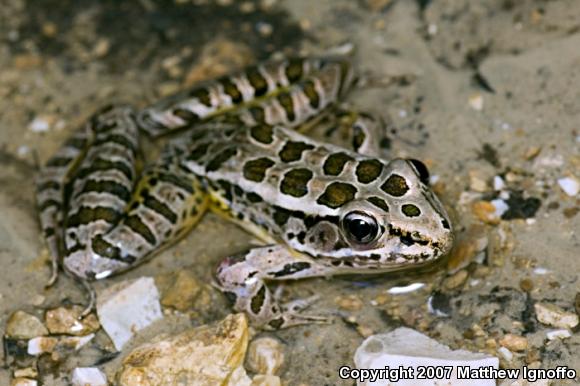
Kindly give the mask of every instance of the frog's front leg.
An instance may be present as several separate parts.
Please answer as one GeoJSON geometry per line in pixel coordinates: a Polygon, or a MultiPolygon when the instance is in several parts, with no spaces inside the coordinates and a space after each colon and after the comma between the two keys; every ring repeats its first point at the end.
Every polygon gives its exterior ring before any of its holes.
{"type": "Polygon", "coordinates": [[[330,273],[327,267],[304,255],[299,254],[280,245],[272,245],[263,247],[253,248],[246,252],[226,258],[217,269],[217,277],[220,288],[229,299],[233,301],[236,310],[245,312],[256,324],[266,329],[279,329],[303,324],[328,322],[328,318],[320,316],[301,314],[300,310],[306,307],[309,301],[292,301],[286,304],[280,304],[265,282],[271,280],[292,280],[310,277],[323,276],[330,273]]]}

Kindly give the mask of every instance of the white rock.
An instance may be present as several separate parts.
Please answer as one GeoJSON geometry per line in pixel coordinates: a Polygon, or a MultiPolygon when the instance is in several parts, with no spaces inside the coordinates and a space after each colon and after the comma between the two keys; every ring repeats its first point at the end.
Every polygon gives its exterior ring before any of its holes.
{"type": "Polygon", "coordinates": [[[505,187],[505,183],[502,177],[496,175],[495,177],[494,175],[493,182],[494,190],[499,191],[504,189],[505,187]]]}
{"type": "Polygon", "coordinates": [[[559,329],[557,330],[551,330],[547,332],[546,331],[546,336],[549,340],[564,339],[571,337],[571,334],[569,330],[565,329],[559,329]]]}
{"type": "Polygon", "coordinates": [[[553,304],[549,303],[535,303],[534,307],[538,321],[544,324],[564,329],[571,329],[575,327],[579,324],[579,318],[576,313],[568,312],[553,304]]]}
{"type": "Polygon", "coordinates": [[[509,209],[509,207],[505,201],[501,199],[495,199],[490,202],[495,207],[495,211],[494,215],[499,218],[500,217],[509,209]]]}
{"type": "Polygon", "coordinates": [[[98,295],[97,304],[97,312],[101,325],[113,342],[117,350],[121,350],[125,343],[129,341],[136,332],[148,326],[163,317],[161,310],[158,290],[154,283],[154,279],[149,277],[143,277],[134,281],[126,281],[113,285],[98,295]]]}
{"type": "MultiPolygon", "coordinates": [[[[413,367],[416,375],[418,366],[451,366],[452,370],[450,377],[438,380],[437,384],[444,385],[451,384],[455,386],[473,385],[492,386],[496,384],[494,379],[458,379],[458,367],[463,366],[472,369],[483,367],[497,369],[499,365],[499,359],[487,355],[461,350],[452,351],[449,347],[443,345],[425,335],[408,328],[402,327],[386,334],[374,335],[366,339],[356,352],[354,359],[355,364],[358,369],[383,369],[387,366],[391,369],[401,367],[413,367]]],[[[358,386],[401,385],[409,385],[418,386],[427,385],[432,386],[436,384],[431,380],[414,378],[412,379],[402,379],[397,382],[392,382],[387,379],[379,379],[373,382],[368,381],[358,382],[358,386]]]]}
{"type": "Polygon", "coordinates": [[[483,110],[484,102],[483,98],[481,94],[476,94],[471,96],[470,96],[468,101],[470,106],[475,110],[477,111],[481,111],[483,110]]]}
{"type": "Polygon", "coordinates": [[[35,386],[39,385],[37,380],[19,377],[13,379],[10,385],[13,386],[35,386]]]}
{"type": "Polygon", "coordinates": [[[51,124],[49,120],[44,117],[37,117],[33,119],[33,120],[29,125],[29,129],[34,132],[47,132],[50,128],[51,124]]]}
{"type": "Polygon", "coordinates": [[[564,178],[558,179],[558,183],[561,189],[569,196],[574,197],[579,193],[580,189],[580,183],[576,178],[570,177],[566,177],[564,178]]]}
{"type": "Polygon", "coordinates": [[[73,386],[108,386],[106,375],[97,368],[90,367],[82,368],[80,367],[73,369],[71,381],[73,386]]]}
{"type": "Polygon", "coordinates": [[[95,334],[89,334],[89,335],[77,337],[76,336],[72,337],[64,336],[66,337],[39,337],[31,339],[28,342],[27,350],[28,354],[33,356],[40,355],[44,353],[50,353],[59,349],[69,349],[78,350],[89,342],[94,338],[95,334]]]}
{"type": "Polygon", "coordinates": [[[506,361],[511,362],[513,358],[513,354],[510,350],[505,347],[500,347],[497,351],[506,361]]]}

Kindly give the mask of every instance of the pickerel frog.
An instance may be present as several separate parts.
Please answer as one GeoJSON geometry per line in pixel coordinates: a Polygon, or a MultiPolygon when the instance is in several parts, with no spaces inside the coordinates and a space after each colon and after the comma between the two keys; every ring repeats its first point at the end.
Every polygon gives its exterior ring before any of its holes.
{"type": "Polygon", "coordinates": [[[350,63],[342,58],[295,58],[251,67],[236,75],[226,76],[165,99],[141,111],[125,106],[111,106],[101,110],[71,136],[40,172],[37,182],[37,193],[42,226],[53,261],[53,281],[59,261],[66,272],[86,284],[132,268],[190,231],[208,208],[224,214],[263,241],[264,245],[227,258],[218,267],[216,276],[219,287],[233,302],[235,309],[246,312],[256,325],[272,329],[322,321],[322,317],[303,313],[301,300],[282,305],[266,283],[273,281],[351,273],[376,273],[420,265],[439,258],[449,250],[453,240],[451,224],[444,208],[428,186],[428,171],[421,161],[405,159],[384,160],[378,157],[376,134],[378,122],[366,114],[340,112],[350,121],[352,149],[316,141],[304,135],[322,113],[331,113],[353,82],[350,63]],[[153,137],[178,133],[168,144],[159,159],[139,170],[139,136],[143,133],[153,137]]]}

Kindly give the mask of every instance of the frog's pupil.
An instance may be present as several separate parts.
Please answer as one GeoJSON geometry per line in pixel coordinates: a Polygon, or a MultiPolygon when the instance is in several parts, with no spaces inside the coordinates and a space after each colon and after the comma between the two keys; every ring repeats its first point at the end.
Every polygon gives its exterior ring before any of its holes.
{"type": "Polygon", "coordinates": [[[356,240],[361,241],[366,241],[373,236],[373,226],[366,221],[362,219],[354,219],[349,222],[348,226],[350,234],[354,236],[356,240]]]}

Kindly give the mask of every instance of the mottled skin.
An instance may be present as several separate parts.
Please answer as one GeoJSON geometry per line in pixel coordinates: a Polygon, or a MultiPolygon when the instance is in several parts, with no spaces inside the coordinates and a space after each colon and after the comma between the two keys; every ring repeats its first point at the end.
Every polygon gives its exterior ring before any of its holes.
{"type": "Polygon", "coordinates": [[[225,215],[264,241],[265,245],[225,259],[217,269],[217,281],[236,309],[247,312],[255,323],[265,328],[281,328],[325,319],[301,313],[304,302],[296,301],[282,306],[268,288],[265,282],[335,274],[391,271],[436,260],[449,250],[453,237],[448,215],[428,186],[428,172],[420,161],[397,159],[390,161],[379,158],[376,134],[381,128],[373,118],[364,114],[336,112],[351,129],[352,150],[313,140],[293,129],[299,127],[303,133],[320,114],[331,109],[348,88],[351,78],[349,64],[342,59],[294,59],[250,68],[240,74],[222,78],[166,99],[136,114],[129,108],[112,108],[99,113],[72,137],[42,171],[38,180],[38,197],[41,209],[41,221],[54,261],[62,260],[65,271],[82,281],[100,279],[131,268],[187,233],[209,208],[225,215]],[[139,130],[155,136],[185,128],[190,129],[169,142],[161,158],[137,176],[137,149],[139,130]]]}

